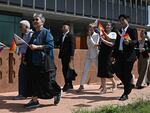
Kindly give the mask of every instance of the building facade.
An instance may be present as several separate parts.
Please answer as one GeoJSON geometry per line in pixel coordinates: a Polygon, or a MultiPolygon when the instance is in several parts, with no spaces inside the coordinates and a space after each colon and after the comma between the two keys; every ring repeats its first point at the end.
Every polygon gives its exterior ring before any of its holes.
{"type": "Polygon", "coordinates": [[[117,23],[118,16],[121,14],[126,14],[130,16],[130,23],[134,26],[140,28],[140,27],[145,28],[148,23],[148,4],[149,4],[148,0],[0,0],[0,27],[1,25],[0,30],[0,40],[8,45],[9,45],[10,42],[13,35],[13,33],[19,33],[18,28],[19,28],[19,24],[18,24],[21,19],[27,19],[31,20],[33,13],[37,12],[39,13],[43,13],[45,17],[46,15],[47,20],[46,27],[51,29],[53,35],[57,38],[61,32],[61,28],[62,24],[66,22],[70,24],[72,29],[71,29],[73,33],[77,35],[81,35],[85,32],[87,24],[90,22],[92,22],[97,18],[101,19],[102,22],[106,22],[106,21],[110,20],[115,23],[117,23]]]}

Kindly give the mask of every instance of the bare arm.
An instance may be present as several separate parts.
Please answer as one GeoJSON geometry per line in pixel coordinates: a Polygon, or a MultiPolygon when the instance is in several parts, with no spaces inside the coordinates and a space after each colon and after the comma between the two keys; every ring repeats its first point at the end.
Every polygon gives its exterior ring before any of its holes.
{"type": "Polygon", "coordinates": [[[103,43],[111,47],[113,47],[114,44],[112,42],[108,41],[103,38],[101,39],[103,43]]]}

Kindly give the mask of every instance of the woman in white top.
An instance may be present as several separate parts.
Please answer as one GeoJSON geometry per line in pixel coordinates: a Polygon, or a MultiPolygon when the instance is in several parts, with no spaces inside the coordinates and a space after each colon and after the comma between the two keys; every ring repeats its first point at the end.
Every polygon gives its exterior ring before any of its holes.
{"type": "Polygon", "coordinates": [[[87,77],[87,76],[91,63],[94,62],[96,69],[97,71],[98,63],[98,56],[99,50],[97,45],[99,44],[100,37],[98,33],[95,32],[95,29],[96,25],[94,24],[89,24],[88,30],[87,43],[88,48],[87,55],[85,61],[84,69],[82,77],[80,82],[80,86],[78,90],[77,91],[78,93],[82,91],[84,88],[84,84],[87,77]]]}

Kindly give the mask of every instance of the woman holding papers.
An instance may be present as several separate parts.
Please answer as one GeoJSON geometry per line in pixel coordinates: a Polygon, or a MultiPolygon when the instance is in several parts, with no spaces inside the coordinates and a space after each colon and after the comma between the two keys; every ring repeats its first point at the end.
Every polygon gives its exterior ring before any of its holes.
{"type": "Polygon", "coordinates": [[[38,98],[45,99],[49,99],[54,98],[54,103],[55,105],[59,103],[60,99],[61,89],[55,80],[56,72],[56,68],[54,62],[54,50],[53,52],[54,46],[54,42],[53,37],[49,31],[45,28],[43,26],[45,22],[45,19],[42,14],[35,14],[34,13],[32,22],[35,29],[35,31],[29,43],[30,47],[28,47],[26,54],[25,59],[27,63],[28,69],[27,67],[28,77],[28,90],[27,97],[31,97],[31,101],[24,106],[27,108],[31,108],[38,107],[39,105],[39,103],[38,98]]]}
{"type": "Polygon", "coordinates": [[[148,73],[149,59],[149,55],[148,53],[150,52],[149,43],[150,43],[147,39],[147,42],[145,38],[146,36],[146,32],[143,30],[142,30],[140,35],[141,37],[141,39],[142,40],[138,41],[137,49],[138,63],[138,71],[139,75],[136,85],[137,89],[140,89],[145,88],[143,87],[148,84],[145,83],[148,83],[148,75],[149,77],[148,73]]]}
{"type": "Polygon", "coordinates": [[[112,57],[112,53],[114,42],[116,38],[116,36],[117,36],[115,32],[112,32],[113,27],[112,23],[107,23],[106,28],[106,32],[102,31],[103,32],[103,36],[101,37],[104,37],[100,40],[102,41],[100,46],[100,50],[98,58],[98,72],[97,76],[101,78],[101,85],[100,92],[101,94],[106,93],[107,90],[106,85],[106,78],[110,78],[113,83],[113,89],[114,91],[117,87],[116,81],[115,80],[113,76],[112,63],[111,59],[112,57]]]}

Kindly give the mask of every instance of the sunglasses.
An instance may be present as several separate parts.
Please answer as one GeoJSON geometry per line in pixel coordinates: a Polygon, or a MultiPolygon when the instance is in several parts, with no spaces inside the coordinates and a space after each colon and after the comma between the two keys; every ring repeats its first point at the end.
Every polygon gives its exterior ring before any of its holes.
{"type": "Polygon", "coordinates": [[[39,19],[37,17],[36,19],[32,19],[32,21],[38,21],[39,19]]]}
{"type": "Polygon", "coordinates": [[[123,18],[118,21],[124,21],[126,19],[123,18]]]}

